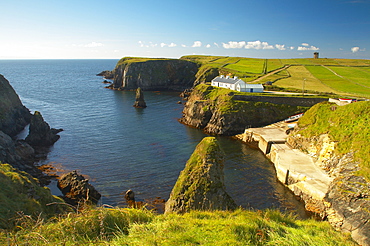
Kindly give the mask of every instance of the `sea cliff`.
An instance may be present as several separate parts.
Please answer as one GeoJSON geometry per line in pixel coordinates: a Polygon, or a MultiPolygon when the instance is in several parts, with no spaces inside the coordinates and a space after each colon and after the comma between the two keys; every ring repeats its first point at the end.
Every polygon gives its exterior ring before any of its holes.
{"type": "Polygon", "coordinates": [[[311,108],[298,122],[298,127],[288,136],[287,141],[293,148],[299,149],[313,158],[316,165],[322,168],[333,180],[323,201],[325,213],[329,222],[336,228],[346,232],[350,232],[353,238],[361,245],[370,245],[370,163],[369,159],[370,147],[368,143],[369,139],[370,129],[368,119],[370,112],[370,102],[364,101],[342,106],[330,103],[324,103],[318,104],[311,108]]]}
{"type": "Polygon", "coordinates": [[[1,97],[0,104],[0,131],[2,131],[9,136],[13,137],[17,134],[29,123],[31,118],[31,114],[27,108],[23,105],[18,96],[10,84],[8,80],[5,79],[3,75],[0,74],[0,99],[1,97]]]}
{"type": "Polygon", "coordinates": [[[198,70],[198,64],[189,61],[176,59],[160,59],[138,58],[133,58],[127,57],[121,59],[117,64],[115,68],[112,72],[114,78],[113,83],[110,88],[118,90],[135,90],[139,87],[144,90],[161,90],[182,91],[193,86],[195,80],[195,76],[198,70]]]}
{"type": "Polygon", "coordinates": [[[246,127],[257,127],[267,125],[285,119],[291,115],[303,112],[308,109],[307,104],[303,106],[299,104],[291,104],[289,96],[285,98],[285,102],[281,101],[274,103],[272,97],[265,96],[271,100],[269,101],[255,100],[255,98],[246,94],[226,89],[217,88],[204,84],[200,84],[194,88],[185,105],[182,118],[179,121],[184,124],[194,127],[202,129],[206,132],[211,134],[226,135],[234,135],[242,133],[246,127]]]}
{"type": "Polygon", "coordinates": [[[36,111],[33,116],[28,109],[23,105],[18,96],[8,81],[0,74],[0,158],[0,162],[7,163],[20,170],[25,171],[35,177],[39,178],[42,183],[48,181],[43,179],[46,177],[33,163],[39,158],[46,155],[48,149],[42,148],[38,148],[39,146],[48,147],[54,143],[60,137],[55,134],[61,130],[52,130],[47,123],[43,119],[40,113],[36,111]],[[31,132],[25,140],[17,140],[16,135],[21,132],[27,124],[30,124],[30,128],[31,132]]]}

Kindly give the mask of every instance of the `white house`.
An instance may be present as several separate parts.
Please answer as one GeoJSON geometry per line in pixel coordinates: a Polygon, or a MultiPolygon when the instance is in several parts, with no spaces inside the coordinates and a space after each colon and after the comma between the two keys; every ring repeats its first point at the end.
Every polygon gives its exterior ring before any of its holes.
{"type": "Polygon", "coordinates": [[[237,78],[238,77],[231,78],[228,76],[221,75],[211,80],[211,85],[216,87],[225,88],[242,92],[263,92],[264,88],[262,84],[248,84],[246,83],[242,80],[237,78]]]}

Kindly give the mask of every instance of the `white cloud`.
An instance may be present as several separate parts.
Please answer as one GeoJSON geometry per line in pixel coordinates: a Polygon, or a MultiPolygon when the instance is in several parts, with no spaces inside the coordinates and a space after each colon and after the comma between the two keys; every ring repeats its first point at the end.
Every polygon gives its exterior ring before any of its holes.
{"type": "Polygon", "coordinates": [[[193,45],[191,46],[194,47],[201,47],[202,44],[201,41],[195,41],[193,45]]]}
{"type": "Polygon", "coordinates": [[[178,45],[174,43],[172,43],[167,46],[169,47],[176,47],[178,45]]]}
{"type": "Polygon", "coordinates": [[[306,46],[306,47],[310,45],[307,43],[303,43],[300,45],[305,46],[306,46]]]}
{"type": "Polygon", "coordinates": [[[182,47],[188,47],[184,44],[181,44],[182,47]]]}
{"type": "Polygon", "coordinates": [[[230,41],[227,43],[222,43],[222,46],[227,49],[234,48],[242,48],[246,46],[246,42],[244,41],[238,42],[234,41],[230,41]]]}
{"type": "Polygon", "coordinates": [[[296,47],[292,46],[288,48],[290,48],[290,50],[292,50],[296,47]]]}
{"type": "Polygon", "coordinates": [[[206,48],[210,48],[211,46],[212,45],[208,44],[207,43],[206,48]]]}
{"type": "Polygon", "coordinates": [[[219,48],[219,47],[218,43],[214,42],[214,45],[219,48]]]}
{"type": "Polygon", "coordinates": [[[286,50],[285,45],[276,44],[275,47],[279,50],[286,50]]]}
{"type": "Polygon", "coordinates": [[[313,50],[314,51],[319,50],[319,48],[314,46],[306,47],[305,47],[300,46],[296,49],[302,51],[313,50]]]}
{"type": "Polygon", "coordinates": [[[91,42],[91,43],[84,45],[84,47],[92,48],[95,47],[100,47],[104,46],[104,44],[95,42],[91,42]]]}
{"type": "Polygon", "coordinates": [[[360,49],[360,47],[352,47],[351,50],[354,54],[355,53],[359,51],[360,49]]]}
{"type": "Polygon", "coordinates": [[[244,47],[247,49],[258,49],[256,50],[265,49],[274,49],[274,46],[272,45],[270,45],[266,42],[262,42],[258,40],[256,41],[254,41],[248,42],[246,46],[244,47]]]}
{"type": "Polygon", "coordinates": [[[162,48],[168,45],[165,43],[161,43],[160,45],[162,48]]]}

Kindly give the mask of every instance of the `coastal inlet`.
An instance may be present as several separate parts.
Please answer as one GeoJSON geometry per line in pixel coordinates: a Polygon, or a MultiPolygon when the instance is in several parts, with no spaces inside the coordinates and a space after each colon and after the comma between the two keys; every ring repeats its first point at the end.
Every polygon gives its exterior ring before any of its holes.
{"type": "MultiPolygon", "coordinates": [[[[150,199],[158,197],[168,199],[170,192],[186,162],[199,142],[206,136],[202,131],[178,123],[183,107],[179,102],[178,93],[153,91],[144,91],[147,108],[134,108],[135,91],[114,91],[105,89],[101,78],[95,75],[103,70],[112,70],[118,60],[23,60],[21,61],[0,61],[2,73],[10,82],[20,97],[24,105],[32,111],[39,110],[50,125],[65,129],[60,134],[61,138],[55,143],[48,156],[41,164],[51,164],[60,167],[66,171],[77,170],[89,179],[92,185],[102,194],[101,204],[123,205],[125,191],[131,189],[135,191],[136,199],[150,199]]],[[[277,182],[275,171],[272,165],[259,151],[251,149],[238,141],[225,137],[218,137],[221,147],[226,154],[226,160],[224,169],[226,189],[239,206],[261,209],[275,207],[284,210],[297,210],[297,204],[290,192],[277,182]]]]}

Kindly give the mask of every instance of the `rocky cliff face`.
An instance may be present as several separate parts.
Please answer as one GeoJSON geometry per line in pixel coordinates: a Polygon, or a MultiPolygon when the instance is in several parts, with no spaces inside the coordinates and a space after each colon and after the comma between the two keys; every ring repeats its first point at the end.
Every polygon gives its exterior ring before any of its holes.
{"type": "Polygon", "coordinates": [[[33,116],[29,111],[22,103],[14,90],[7,80],[0,74],[0,158],[0,162],[7,163],[20,170],[25,171],[35,177],[39,178],[41,183],[44,184],[48,182],[43,174],[34,164],[37,159],[36,157],[40,154],[35,151],[34,147],[40,144],[43,146],[49,146],[56,141],[60,137],[55,135],[58,131],[52,130],[47,123],[43,121],[41,114],[37,113],[33,116]],[[30,127],[30,128],[33,133],[28,137],[31,141],[17,140],[13,139],[25,126],[31,122],[31,118],[34,119],[30,127]]]}
{"type": "Polygon", "coordinates": [[[166,90],[181,91],[187,88],[192,88],[198,68],[195,63],[183,60],[171,59],[163,59],[145,60],[133,61],[133,59],[127,58],[123,58],[116,67],[113,72],[114,76],[114,82],[112,86],[113,89],[124,90],[133,90],[140,87],[144,90],[166,90]]]}
{"type": "MultiPolygon", "coordinates": [[[[328,192],[323,202],[328,221],[336,228],[345,232],[350,232],[353,238],[361,245],[370,245],[370,183],[357,172],[361,169],[361,160],[354,155],[360,151],[354,149],[350,149],[344,154],[339,151],[344,145],[333,136],[342,130],[345,135],[352,129],[346,126],[346,121],[357,121],[360,117],[367,118],[368,113],[364,115],[354,118],[350,117],[354,114],[356,105],[343,106],[340,108],[326,104],[321,104],[314,107],[307,112],[306,117],[311,119],[312,124],[301,123],[301,121],[308,121],[303,117],[299,122],[299,127],[290,134],[287,140],[292,147],[300,149],[314,158],[316,164],[326,171],[333,179],[328,192]],[[307,132],[309,127],[317,128],[317,134],[308,134],[307,132]],[[341,124],[336,124],[335,113],[341,121],[341,124]],[[327,123],[329,131],[320,126],[326,125],[327,123]],[[322,108],[332,109],[327,111],[321,111],[322,108]],[[320,112],[326,112],[327,119],[320,112]],[[315,111],[315,116],[311,115],[311,111],[315,111]],[[352,107],[347,110],[343,107],[352,107]],[[321,132],[323,128],[326,132],[321,132]]],[[[361,127],[362,133],[355,130],[352,134],[359,135],[369,131],[368,124],[365,128],[361,127]]],[[[343,139],[351,143],[351,138],[348,136],[343,139]]],[[[355,128],[356,123],[352,123],[352,128],[355,128]]],[[[354,147],[355,142],[348,145],[354,147]]],[[[364,108],[370,109],[366,104],[364,108]]]]}
{"type": "Polygon", "coordinates": [[[206,137],[198,144],[194,152],[186,164],[185,168],[181,173],[172,191],[169,199],[166,203],[165,210],[166,213],[173,212],[183,213],[192,210],[232,210],[237,207],[233,199],[225,191],[223,167],[224,156],[217,143],[216,137],[206,137]]]}
{"type": "Polygon", "coordinates": [[[181,123],[202,129],[206,132],[213,134],[226,135],[235,135],[244,132],[246,127],[258,127],[270,124],[286,118],[291,115],[306,111],[306,107],[283,104],[276,104],[268,102],[248,101],[237,100],[237,95],[231,90],[216,88],[208,85],[200,84],[194,89],[185,105],[182,118],[179,120],[181,123]]]}
{"type": "Polygon", "coordinates": [[[18,96],[12,87],[9,83],[1,74],[0,76],[0,99],[1,97],[0,104],[0,131],[2,131],[6,134],[12,137],[19,133],[26,125],[30,122],[31,114],[27,108],[22,104],[18,96]]]}

